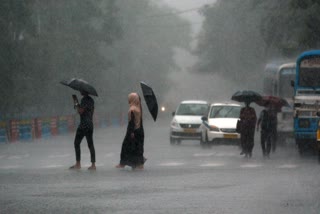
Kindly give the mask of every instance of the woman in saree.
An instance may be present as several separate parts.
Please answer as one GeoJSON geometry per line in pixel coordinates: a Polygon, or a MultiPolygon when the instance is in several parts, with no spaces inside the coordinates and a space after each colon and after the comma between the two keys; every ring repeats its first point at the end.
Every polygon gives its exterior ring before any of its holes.
{"type": "Polygon", "coordinates": [[[143,155],[144,151],[144,132],[142,120],[142,113],[141,100],[140,96],[136,93],[130,93],[128,96],[129,107],[128,116],[128,124],[126,134],[122,144],[120,159],[120,163],[115,168],[124,168],[125,166],[129,166],[133,169],[143,169],[145,160],[146,160],[143,155]]]}

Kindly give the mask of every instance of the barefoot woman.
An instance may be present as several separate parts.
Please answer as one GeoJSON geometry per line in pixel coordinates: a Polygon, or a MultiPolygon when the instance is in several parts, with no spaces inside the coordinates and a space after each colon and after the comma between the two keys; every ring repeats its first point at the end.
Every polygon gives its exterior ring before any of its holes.
{"type": "Polygon", "coordinates": [[[127,130],[122,146],[120,158],[120,163],[115,167],[119,168],[123,168],[127,165],[135,169],[143,169],[144,163],[146,159],[145,159],[143,155],[144,151],[144,131],[142,121],[142,114],[141,101],[140,96],[136,93],[130,93],[128,96],[129,107],[128,116],[128,123],[127,130]]]}

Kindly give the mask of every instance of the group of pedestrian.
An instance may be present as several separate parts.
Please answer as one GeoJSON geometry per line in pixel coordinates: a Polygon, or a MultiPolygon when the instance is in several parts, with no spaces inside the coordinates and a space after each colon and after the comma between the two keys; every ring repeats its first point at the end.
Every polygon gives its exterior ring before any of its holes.
{"type": "MultiPolygon", "coordinates": [[[[276,148],[277,124],[277,112],[272,107],[272,105],[266,105],[266,109],[262,110],[258,119],[254,108],[250,107],[250,102],[245,102],[245,107],[242,108],[240,112],[239,129],[240,136],[241,154],[248,158],[252,158],[252,152],[254,145],[254,138],[255,130],[259,131],[259,127],[261,127],[261,145],[263,156],[269,158],[271,149],[274,152],[276,148]]],[[[129,107],[128,114],[128,121],[127,130],[122,145],[120,157],[120,161],[116,168],[124,168],[125,166],[129,166],[133,169],[143,169],[146,159],[144,156],[144,131],[142,117],[141,97],[136,93],[129,93],[128,98],[129,107]]],[[[76,132],[74,143],[76,162],[70,169],[81,169],[81,155],[80,144],[84,137],[86,138],[91,158],[91,165],[87,170],[96,170],[95,150],[93,140],[93,123],[94,101],[86,91],[81,91],[82,98],[80,103],[75,103],[75,107],[80,116],[80,123],[76,132]]]]}
{"type": "Polygon", "coordinates": [[[273,108],[271,104],[267,105],[260,113],[258,120],[256,115],[255,108],[250,107],[250,103],[245,101],[245,107],[241,108],[240,115],[239,126],[238,130],[240,134],[240,145],[242,150],[240,154],[248,158],[252,158],[252,151],[254,146],[254,142],[255,128],[258,132],[260,129],[260,136],[262,153],[264,157],[269,158],[271,149],[274,153],[276,149],[277,135],[277,111],[273,108]]]}
{"type": "MultiPolygon", "coordinates": [[[[116,168],[124,168],[125,166],[129,166],[133,169],[143,169],[146,159],[143,155],[144,151],[144,132],[142,118],[142,113],[141,100],[140,96],[136,93],[130,93],[128,96],[129,109],[128,114],[128,124],[126,134],[123,141],[122,146],[120,157],[120,161],[116,168]]],[[[81,157],[80,144],[83,138],[86,137],[88,147],[90,151],[91,161],[91,165],[87,170],[96,170],[95,160],[95,150],[93,142],[93,121],[94,105],[94,101],[87,92],[81,91],[82,98],[80,103],[75,103],[75,107],[77,111],[80,115],[80,123],[77,129],[74,144],[76,160],[76,163],[68,169],[81,169],[81,157]]]]}

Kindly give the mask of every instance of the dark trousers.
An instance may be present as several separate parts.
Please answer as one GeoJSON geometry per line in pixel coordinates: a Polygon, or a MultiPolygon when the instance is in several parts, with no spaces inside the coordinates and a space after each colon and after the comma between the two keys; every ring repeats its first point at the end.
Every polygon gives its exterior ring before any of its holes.
{"type": "Polygon", "coordinates": [[[240,138],[241,142],[241,146],[243,150],[243,151],[247,156],[247,154],[251,155],[254,145],[254,139],[255,129],[254,127],[252,128],[248,128],[242,131],[241,134],[240,138]]]}
{"type": "Polygon", "coordinates": [[[277,137],[278,133],[277,132],[277,128],[273,128],[271,132],[271,146],[272,152],[275,152],[277,145],[277,137]]]}
{"type": "Polygon", "coordinates": [[[95,163],[95,150],[93,142],[93,130],[87,130],[79,129],[78,127],[76,134],[74,142],[75,151],[76,157],[76,161],[80,161],[81,159],[81,152],[80,145],[83,138],[86,137],[87,142],[89,150],[90,150],[91,160],[92,163],[95,163]]]}
{"type": "Polygon", "coordinates": [[[271,149],[272,135],[271,131],[261,130],[261,144],[262,152],[264,156],[268,156],[270,153],[271,149]]]}

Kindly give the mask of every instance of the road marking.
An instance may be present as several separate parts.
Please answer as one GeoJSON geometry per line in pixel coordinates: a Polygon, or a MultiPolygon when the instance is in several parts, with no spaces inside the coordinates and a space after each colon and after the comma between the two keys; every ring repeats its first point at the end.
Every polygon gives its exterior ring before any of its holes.
{"type": "Polygon", "coordinates": [[[260,164],[245,164],[240,166],[242,168],[255,168],[263,166],[260,164]]]}
{"type": "Polygon", "coordinates": [[[184,165],[184,163],[178,162],[165,162],[167,163],[162,163],[158,165],[160,166],[179,166],[184,165]]]}
{"type": "Polygon", "coordinates": [[[24,154],[26,155],[16,155],[10,156],[7,158],[11,160],[14,159],[18,159],[27,158],[31,155],[28,154],[24,154]]]}
{"type": "Polygon", "coordinates": [[[42,168],[56,168],[63,167],[63,165],[47,165],[45,166],[40,167],[42,168]]]}
{"type": "Polygon", "coordinates": [[[1,166],[0,168],[3,169],[13,169],[20,168],[23,166],[19,165],[9,165],[5,166],[1,166]]]}
{"type": "MultiPolygon", "coordinates": [[[[96,164],[95,163],[96,167],[101,167],[105,165],[103,164],[96,164]]],[[[90,167],[92,165],[90,164],[86,164],[81,166],[85,167],[90,167]]]]}
{"type": "Polygon", "coordinates": [[[68,157],[72,154],[63,154],[59,155],[49,155],[49,158],[61,158],[68,157]]]}
{"type": "Polygon", "coordinates": [[[103,157],[113,157],[114,155],[114,153],[108,153],[103,157]]]}
{"type": "Polygon", "coordinates": [[[238,156],[238,154],[233,152],[227,152],[225,153],[217,153],[216,156],[221,157],[226,157],[224,156],[229,157],[234,156],[238,156]]]}
{"type": "Polygon", "coordinates": [[[216,167],[223,166],[226,164],[222,163],[205,163],[207,164],[203,164],[199,165],[202,167],[216,167]]]}
{"type": "Polygon", "coordinates": [[[282,169],[286,169],[297,168],[298,166],[299,165],[292,164],[284,164],[277,167],[278,168],[282,169]]]}
{"type": "Polygon", "coordinates": [[[192,155],[195,157],[207,157],[212,156],[216,153],[196,153],[192,155]]]}

